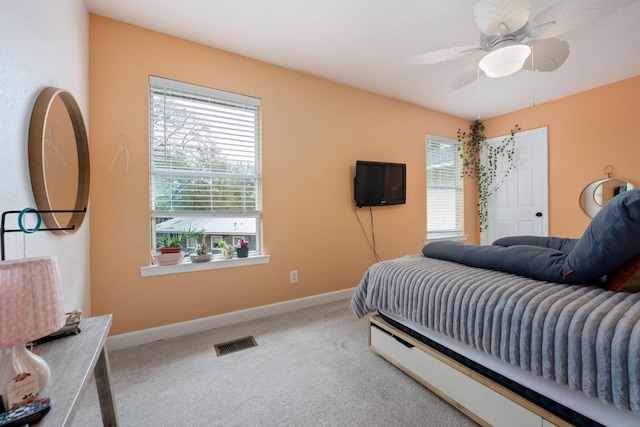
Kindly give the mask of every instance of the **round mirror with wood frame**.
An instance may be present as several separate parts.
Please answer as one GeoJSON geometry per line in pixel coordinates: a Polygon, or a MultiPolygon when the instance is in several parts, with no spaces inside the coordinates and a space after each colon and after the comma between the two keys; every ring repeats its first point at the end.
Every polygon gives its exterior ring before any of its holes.
{"type": "Polygon", "coordinates": [[[37,208],[41,212],[42,220],[50,231],[57,234],[73,234],[78,230],[84,219],[89,198],[90,178],[90,165],[87,133],[79,106],[74,98],[68,91],[52,87],[48,87],[41,92],[35,103],[30,122],[28,147],[31,184],[37,208]],[[47,212],[49,211],[68,211],[66,212],[47,212]]]}

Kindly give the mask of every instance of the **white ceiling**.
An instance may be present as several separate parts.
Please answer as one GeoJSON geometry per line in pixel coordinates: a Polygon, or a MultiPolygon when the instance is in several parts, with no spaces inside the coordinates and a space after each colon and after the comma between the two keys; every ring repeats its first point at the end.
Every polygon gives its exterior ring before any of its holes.
{"type": "MultiPolygon", "coordinates": [[[[90,12],[313,75],[471,120],[479,117],[485,119],[545,102],[640,74],[640,2],[558,37],[569,43],[571,52],[565,63],[553,72],[534,72],[522,70],[510,76],[498,79],[484,78],[454,91],[449,87],[466,67],[480,57],[480,53],[452,61],[430,65],[405,65],[403,59],[433,50],[478,43],[480,34],[472,16],[476,0],[109,0],[85,0],[90,12]]],[[[555,0],[531,0],[531,17],[557,1],[555,0]]]]}

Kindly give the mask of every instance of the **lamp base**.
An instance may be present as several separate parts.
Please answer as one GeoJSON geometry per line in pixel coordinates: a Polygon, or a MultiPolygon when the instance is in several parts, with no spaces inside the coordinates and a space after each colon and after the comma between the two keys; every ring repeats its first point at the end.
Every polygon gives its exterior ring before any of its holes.
{"type": "Polygon", "coordinates": [[[0,391],[5,409],[8,410],[36,400],[40,392],[44,387],[48,381],[50,376],[50,370],[44,359],[28,350],[23,343],[16,346],[0,350],[0,391]]]}

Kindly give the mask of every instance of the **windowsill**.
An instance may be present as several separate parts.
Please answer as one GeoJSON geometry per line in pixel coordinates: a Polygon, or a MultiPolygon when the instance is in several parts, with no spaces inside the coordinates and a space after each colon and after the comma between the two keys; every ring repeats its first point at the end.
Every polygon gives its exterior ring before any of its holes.
{"type": "Polygon", "coordinates": [[[248,266],[253,265],[268,264],[270,261],[270,255],[257,255],[244,258],[222,259],[217,259],[207,262],[200,263],[184,262],[180,264],[167,266],[160,266],[156,265],[139,267],[142,277],[184,273],[197,271],[221,269],[248,266]]]}
{"type": "Polygon", "coordinates": [[[428,238],[425,240],[425,244],[431,243],[437,241],[449,240],[460,241],[465,241],[468,239],[468,235],[443,235],[441,236],[428,238]]]}

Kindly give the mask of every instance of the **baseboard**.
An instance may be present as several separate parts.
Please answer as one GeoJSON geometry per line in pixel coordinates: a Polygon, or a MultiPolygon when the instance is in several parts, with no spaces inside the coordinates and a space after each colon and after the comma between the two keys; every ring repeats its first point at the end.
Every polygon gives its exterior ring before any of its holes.
{"type": "Polygon", "coordinates": [[[189,321],[111,336],[107,338],[107,348],[112,351],[161,340],[168,339],[239,323],[325,304],[351,298],[356,288],[351,288],[343,290],[262,306],[189,321]]]}

